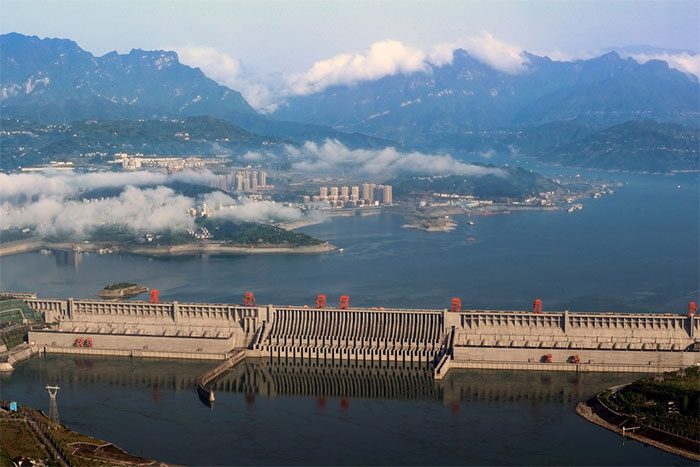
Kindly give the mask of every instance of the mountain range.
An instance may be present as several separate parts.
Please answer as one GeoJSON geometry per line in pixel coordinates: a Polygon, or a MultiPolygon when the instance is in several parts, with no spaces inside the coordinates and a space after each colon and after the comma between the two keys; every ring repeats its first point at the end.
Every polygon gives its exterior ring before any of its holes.
{"type": "Polygon", "coordinates": [[[68,123],[80,120],[129,120],[183,117],[206,115],[229,121],[255,133],[266,136],[291,139],[299,142],[327,138],[335,138],[350,146],[363,146],[378,147],[386,145],[386,141],[364,135],[338,131],[326,126],[273,120],[258,114],[245,100],[239,92],[217,83],[208,77],[198,68],[193,68],[179,62],[177,54],[171,51],[147,51],[135,49],[127,54],[112,52],[98,57],[82,49],[73,41],[66,39],[46,39],[14,33],[0,35],[0,107],[3,116],[44,123],[68,123]]]}
{"type": "Polygon", "coordinates": [[[357,131],[398,141],[407,144],[431,146],[444,137],[459,145],[459,136],[482,130],[525,127],[575,119],[598,127],[609,126],[631,120],[651,119],[697,126],[700,113],[698,102],[700,87],[697,78],[669,67],[665,62],[654,60],[641,64],[630,58],[624,59],[615,51],[593,59],[561,62],[526,53],[527,64],[523,72],[515,74],[497,70],[477,60],[464,50],[459,49],[454,52],[452,63],[440,66],[430,65],[426,71],[387,76],[375,81],[362,82],[352,86],[334,86],[314,94],[292,97],[274,113],[275,117],[311,123],[330,125],[338,129],[357,131]]]}
{"type": "MultiPolygon", "coordinates": [[[[561,164],[632,170],[684,170],[698,166],[697,136],[700,119],[700,85],[696,77],[669,67],[664,61],[653,60],[640,64],[613,51],[596,58],[565,62],[525,53],[526,63],[520,73],[509,73],[495,69],[460,49],[454,51],[451,62],[411,73],[402,73],[351,85],[336,85],[311,94],[286,97],[271,116],[258,114],[237,91],[212,81],[200,69],[181,64],[175,52],[134,50],[125,55],[114,52],[98,57],[80,48],[75,42],[65,39],[45,39],[13,33],[0,35],[0,108],[4,126],[15,119],[42,124],[64,124],[84,120],[121,122],[118,127],[149,126],[143,120],[185,120],[197,116],[213,117],[212,122],[225,121],[235,126],[225,131],[247,135],[236,144],[250,148],[265,141],[302,143],[333,138],[348,146],[372,148],[392,146],[433,151],[442,149],[467,159],[483,151],[513,151],[561,164]]],[[[123,144],[121,133],[110,142],[123,144]]]]}

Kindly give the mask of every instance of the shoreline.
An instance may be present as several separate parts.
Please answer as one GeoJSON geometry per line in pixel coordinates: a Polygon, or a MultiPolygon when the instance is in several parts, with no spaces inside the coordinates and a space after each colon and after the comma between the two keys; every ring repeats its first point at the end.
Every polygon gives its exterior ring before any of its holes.
{"type": "Polygon", "coordinates": [[[0,412],[0,423],[5,428],[3,437],[6,442],[1,449],[3,455],[13,461],[18,458],[25,458],[39,461],[39,465],[44,465],[41,460],[50,458],[48,465],[112,465],[157,466],[165,467],[170,464],[135,455],[113,444],[74,430],[63,424],[51,419],[41,410],[19,403],[16,411],[8,410],[11,402],[2,400],[0,404],[3,408],[0,412]]]}
{"type": "Polygon", "coordinates": [[[335,217],[352,217],[354,216],[361,217],[377,215],[387,211],[388,206],[376,207],[332,209],[327,209],[314,212],[319,214],[312,217],[308,217],[294,221],[287,222],[279,224],[277,226],[290,231],[309,226],[316,225],[326,222],[335,217]]]}
{"type": "MultiPolygon", "coordinates": [[[[598,393],[590,398],[577,404],[575,410],[576,413],[587,421],[626,437],[633,439],[642,443],[685,458],[696,461],[700,461],[700,453],[691,451],[667,444],[649,437],[638,434],[631,430],[624,430],[621,428],[628,420],[629,416],[625,414],[620,414],[607,407],[600,400],[598,393]],[[616,424],[608,422],[603,416],[610,419],[615,419],[620,422],[616,424]]],[[[650,434],[665,435],[666,439],[676,436],[668,434],[654,428],[642,425],[637,427],[650,432],[650,434]]]]}
{"type": "Polygon", "coordinates": [[[317,245],[291,246],[266,245],[262,246],[230,245],[223,242],[197,243],[163,246],[129,246],[106,242],[102,243],[55,243],[38,240],[24,240],[0,245],[0,257],[31,252],[46,249],[54,251],[97,252],[102,249],[108,248],[117,253],[127,253],[139,255],[162,256],[178,256],[196,254],[248,255],[253,254],[311,254],[324,253],[336,250],[336,246],[326,242],[317,245]]]}

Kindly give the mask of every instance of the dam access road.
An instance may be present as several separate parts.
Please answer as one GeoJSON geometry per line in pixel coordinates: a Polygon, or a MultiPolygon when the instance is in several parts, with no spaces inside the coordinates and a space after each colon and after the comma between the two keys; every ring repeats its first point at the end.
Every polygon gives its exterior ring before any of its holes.
{"type": "Polygon", "coordinates": [[[453,299],[452,309],[382,309],[349,307],[349,298],[338,308],[326,306],[325,298],[315,306],[256,305],[253,296],[246,294],[246,304],[183,303],[179,302],[110,301],[38,298],[35,294],[2,293],[7,297],[20,299],[43,315],[47,327],[29,332],[29,344],[40,352],[120,356],[219,360],[225,370],[227,358],[240,361],[245,357],[261,357],[279,361],[300,359],[335,364],[366,367],[385,366],[419,366],[431,370],[435,379],[442,379],[451,368],[560,371],[651,372],[669,371],[700,364],[697,339],[700,334],[700,318],[695,315],[696,306],[691,302],[687,314],[625,313],[543,312],[537,299],[532,311],[463,310],[459,299],[453,299]]]}

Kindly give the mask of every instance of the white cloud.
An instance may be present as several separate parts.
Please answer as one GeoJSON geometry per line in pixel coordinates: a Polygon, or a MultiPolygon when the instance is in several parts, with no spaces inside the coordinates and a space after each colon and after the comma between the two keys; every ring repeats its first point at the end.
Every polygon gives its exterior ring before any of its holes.
{"type": "Polygon", "coordinates": [[[255,78],[246,73],[240,62],[228,53],[221,52],[212,47],[202,46],[186,46],[174,48],[177,53],[181,63],[194,67],[200,68],[205,75],[221,84],[241,92],[248,103],[257,110],[264,112],[271,112],[276,108],[270,88],[255,78]]]}
{"type": "Polygon", "coordinates": [[[241,159],[248,162],[254,162],[263,160],[265,157],[262,153],[255,151],[249,151],[247,152],[241,156],[241,159]]]}
{"type": "Polygon", "coordinates": [[[193,200],[187,197],[175,194],[171,188],[159,187],[152,189],[144,189],[128,186],[119,196],[102,200],[95,200],[88,203],[74,200],[66,200],[59,196],[43,196],[37,201],[22,207],[13,206],[6,202],[0,208],[0,224],[4,228],[34,226],[39,235],[47,235],[59,233],[68,234],[78,238],[83,238],[94,228],[105,225],[120,225],[136,231],[159,231],[171,228],[180,229],[193,226],[193,221],[186,211],[193,205],[193,200]]]}
{"type": "Polygon", "coordinates": [[[460,40],[453,43],[446,43],[435,45],[429,54],[428,59],[433,65],[440,66],[451,63],[454,50],[460,48],[464,49],[475,58],[497,70],[512,74],[521,73],[527,69],[528,60],[522,48],[499,40],[487,32],[480,35],[460,40]]]}
{"type": "MultiPolygon", "coordinates": [[[[461,48],[467,51],[473,57],[497,70],[511,74],[526,72],[529,62],[527,55],[522,47],[499,40],[486,31],[480,35],[438,44],[426,51],[389,39],[375,42],[365,52],[343,53],[316,62],[305,72],[287,74],[284,78],[257,76],[247,71],[238,60],[228,53],[219,51],[213,47],[199,46],[175,47],[182,63],[199,68],[208,76],[218,82],[241,92],[248,102],[257,110],[263,113],[273,113],[286,96],[314,94],[334,85],[351,86],[364,81],[370,81],[402,73],[428,72],[431,66],[442,66],[452,63],[454,51],[461,48]]],[[[700,55],[685,53],[638,54],[628,55],[640,63],[653,59],[666,61],[673,68],[700,77],[700,55]]],[[[601,54],[591,52],[572,54],[555,49],[534,54],[548,57],[556,61],[572,61],[592,58],[601,54]]]]}
{"type": "Polygon", "coordinates": [[[492,149],[489,149],[485,151],[482,151],[479,153],[480,157],[481,157],[488,160],[489,159],[493,158],[496,154],[496,151],[492,149]]]}
{"type": "Polygon", "coordinates": [[[401,152],[392,147],[377,150],[365,149],[350,149],[338,141],[330,139],[321,144],[307,141],[301,149],[290,148],[289,152],[292,159],[292,169],[312,173],[336,173],[341,171],[345,173],[352,173],[384,179],[388,179],[402,173],[429,175],[462,175],[479,176],[491,174],[501,176],[505,175],[501,169],[485,167],[460,162],[448,155],[433,155],[416,152],[401,152]]]}
{"type": "Polygon", "coordinates": [[[587,60],[598,57],[611,51],[615,51],[623,58],[633,58],[638,64],[643,64],[651,60],[658,60],[666,62],[670,67],[694,76],[700,78],[700,54],[685,52],[670,52],[662,51],[651,53],[631,53],[623,48],[621,49],[613,48],[602,50],[579,52],[571,54],[563,52],[557,49],[546,52],[539,51],[534,53],[540,56],[546,56],[555,61],[566,61],[587,60]]]}
{"type": "Polygon", "coordinates": [[[425,53],[418,49],[407,46],[396,40],[384,40],[373,44],[365,53],[345,53],[314,63],[310,69],[303,73],[292,75],[289,79],[291,94],[309,94],[320,91],[330,86],[341,84],[346,85],[352,85],[358,82],[378,79],[383,77],[400,73],[408,73],[427,70],[426,57],[425,53]]]}
{"type": "Polygon", "coordinates": [[[170,229],[182,230],[195,224],[187,209],[204,202],[216,210],[221,204],[227,207],[215,212],[214,216],[230,219],[254,222],[287,221],[299,219],[302,215],[299,210],[268,201],[259,202],[244,198],[236,200],[220,192],[212,192],[198,199],[177,194],[170,188],[162,186],[146,189],[132,186],[136,184],[155,184],[178,180],[192,182],[207,182],[212,174],[183,173],[169,176],[150,172],[122,173],[107,172],[91,174],[0,174],[0,229],[32,226],[38,235],[68,234],[77,239],[85,238],[98,226],[118,225],[136,232],[157,232],[170,229]],[[101,187],[125,187],[118,196],[86,202],[74,199],[81,191],[101,187]],[[28,203],[13,203],[16,195],[26,195],[31,197],[28,203]]]}
{"type": "Polygon", "coordinates": [[[219,82],[226,83],[233,82],[241,72],[241,67],[239,62],[229,54],[220,52],[213,47],[193,46],[175,48],[178,55],[180,62],[191,66],[200,68],[207,76],[219,82]]]}
{"type": "Polygon", "coordinates": [[[212,172],[180,172],[171,175],[146,171],[136,172],[99,172],[82,174],[59,172],[8,174],[0,173],[0,200],[10,200],[16,196],[29,195],[59,196],[64,197],[71,196],[85,190],[133,185],[151,185],[162,184],[175,181],[181,181],[198,184],[206,184],[214,178],[212,172]]]}
{"type": "MultiPolygon", "coordinates": [[[[543,57],[547,57],[554,61],[570,62],[583,57],[578,56],[564,52],[558,49],[548,51],[544,52],[532,52],[536,55],[543,57]]],[[[589,58],[588,56],[585,58],[589,58]]]]}
{"type": "Polygon", "coordinates": [[[241,198],[236,200],[220,192],[215,192],[206,196],[204,200],[207,204],[213,207],[223,206],[222,209],[214,211],[212,217],[241,221],[256,222],[285,221],[299,220],[303,215],[300,210],[296,208],[281,205],[272,201],[254,201],[247,198],[241,198]]]}
{"type": "Polygon", "coordinates": [[[477,59],[498,70],[510,73],[520,73],[526,69],[528,61],[522,49],[497,39],[490,34],[485,33],[480,36],[468,38],[452,43],[443,43],[435,46],[428,52],[404,44],[395,40],[387,40],[376,42],[364,53],[345,53],[314,63],[306,72],[294,74],[288,77],[288,95],[303,95],[315,93],[334,85],[353,85],[360,82],[374,80],[401,73],[405,74],[429,70],[430,65],[440,66],[452,63],[454,50],[462,47],[477,59]]]}
{"type": "Polygon", "coordinates": [[[700,54],[690,54],[686,52],[682,53],[665,53],[649,54],[630,54],[629,56],[639,63],[642,64],[650,60],[661,60],[666,62],[671,67],[685,73],[694,75],[696,78],[700,78],[700,54]]]}

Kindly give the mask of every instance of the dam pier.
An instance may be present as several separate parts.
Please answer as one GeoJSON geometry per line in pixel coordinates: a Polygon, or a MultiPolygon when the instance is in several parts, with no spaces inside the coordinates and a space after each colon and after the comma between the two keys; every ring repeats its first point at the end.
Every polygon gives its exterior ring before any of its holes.
{"type": "Polygon", "coordinates": [[[691,301],[687,314],[563,312],[543,312],[537,299],[531,311],[463,310],[459,299],[453,299],[451,309],[385,309],[350,307],[348,296],[342,296],[339,307],[328,307],[324,296],[318,296],[315,306],[256,305],[252,293],[247,293],[243,304],[159,302],[157,291],[149,301],[112,301],[38,298],[36,294],[2,294],[21,300],[43,315],[46,326],[29,332],[29,343],[43,353],[58,353],[163,358],[205,359],[240,362],[244,357],[265,358],[279,362],[298,360],[363,367],[424,367],[432,371],[435,379],[441,379],[453,368],[603,372],[662,372],[700,364],[697,339],[700,334],[700,319],[695,315],[696,305],[691,301]]]}

